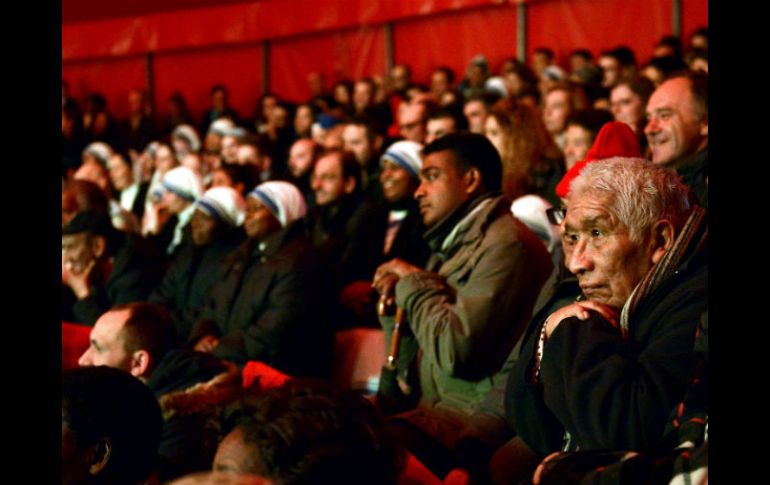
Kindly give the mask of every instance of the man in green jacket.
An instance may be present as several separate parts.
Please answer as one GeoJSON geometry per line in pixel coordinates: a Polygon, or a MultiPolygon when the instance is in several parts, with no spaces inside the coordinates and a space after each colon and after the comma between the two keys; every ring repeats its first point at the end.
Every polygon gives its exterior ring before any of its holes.
{"type": "MultiPolygon", "coordinates": [[[[401,339],[403,354],[415,356],[420,383],[408,391],[419,394],[418,407],[391,420],[412,453],[441,477],[454,466],[471,467],[461,455],[484,453],[507,438],[502,415],[502,395],[496,413],[481,413],[481,404],[493,385],[507,375],[509,368],[503,364],[526,326],[537,294],[553,267],[546,248],[528,228],[510,214],[511,202],[500,195],[502,164],[495,147],[482,135],[456,132],[435,140],[423,149],[423,164],[420,175],[421,183],[415,194],[423,221],[428,229],[424,236],[433,252],[424,270],[396,258],[382,265],[375,272],[374,285],[380,294],[392,299],[404,311],[408,328],[401,339]]],[[[392,330],[392,318],[381,318],[388,338],[392,330]]]]}

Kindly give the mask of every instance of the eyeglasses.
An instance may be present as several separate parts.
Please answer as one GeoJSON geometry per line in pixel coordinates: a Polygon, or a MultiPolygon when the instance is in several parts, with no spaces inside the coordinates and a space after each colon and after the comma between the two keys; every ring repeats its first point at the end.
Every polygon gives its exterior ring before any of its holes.
{"type": "Polygon", "coordinates": [[[554,225],[560,225],[564,220],[566,216],[566,208],[550,208],[546,210],[547,217],[550,223],[554,225]]]}

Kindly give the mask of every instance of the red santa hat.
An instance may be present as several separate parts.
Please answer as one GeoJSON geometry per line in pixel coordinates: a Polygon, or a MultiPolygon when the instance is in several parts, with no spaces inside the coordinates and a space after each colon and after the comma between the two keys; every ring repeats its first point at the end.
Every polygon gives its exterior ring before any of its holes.
{"type": "Polygon", "coordinates": [[[615,157],[641,157],[640,147],[636,136],[627,124],[616,121],[605,123],[599,132],[592,146],[583,160],[577,162],[564,176],[556,187],[556,194],[561,198],[566,198],[569,193],[571,181],[578,176],[584,167],[589,163],[600,160],[615,157]]]}

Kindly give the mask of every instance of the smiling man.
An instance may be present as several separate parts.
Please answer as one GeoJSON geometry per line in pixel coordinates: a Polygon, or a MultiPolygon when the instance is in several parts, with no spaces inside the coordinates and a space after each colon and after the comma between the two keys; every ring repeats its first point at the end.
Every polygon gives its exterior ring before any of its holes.
{"type": "MultiPolygon", "coordinates": [[[[409,354],[408,348],[420,347],[419,382],[411,392],[421,394],[417,409],[398,415],[394,422],[408,448],[424,463],[441,477],[454,465],[465,465],[453,456],[464,441],[472,440],[493,448],[505,438],[504,423],[479,412],[481,402],[493,385],[505,377],[509,368],[503,364],[526,325],[536,296],[552,267],[546,248],[529,229],[511,216],[509,200],[500,195],[502,166],[498,152],[487,138],[479,134],[453,133],[437,139],[422,150],[423,163],[420,173],[421,183],[415,192],[423,222],[428,229],[424,237],[433,253],[424,269],[397,258],[377,268],[373,284],[381,295],[393,296],[398,306],[404,310],[410,332],[402,332],[402,353],[409,354]],[[427,440],[436,442],[442,451],[436,453],[423,445],[427,440]]],[[[387,338],[392,331],[392,318],[382,318],[387,338]]],[[[402,378],[406,371],[400,368],[402,378]]]]}
{"type": "MultiPolygon", "coordinates": [[[[686,391],[694,360],[693,344],[697,323],[707,307],[707,222],[704,208],[690,206],[687,190],[674,173],[639,158],[612,158],[588,164],[570,186],[567,215],[561,227],[566,266],[577,278],[582,295],[577,302],[560,308],[545,318],[532,321],[523,341],[521,353],[509,378],[506,399],[507,413],[514,429],[539,460],[559,449],[572,450],[621,449],[647,453],[660,447],[668,415],[686,391]]],[[[525,455],[520,453],[508,460],[515,461],[525,455]]]]}
{"type": "Polygon", "coordinates": [[[673,169],[682,177],[682,182],[691,189],[699,204],[708,208],[708,75],[703,73],[688,73],[684,75],[673,77],[662,83],[653,93],[647,105],[647,115],[648,121],[645,131],[654,163],[673,169]]]}
{"type": "Polygon", "coordinates": [[[158,256],[147,243],[136,235],[121,232],[112,227],[108,213],[96,210],[86,210],[77,213],[62,229],[62,317],[67,320],[92,326],[101,314],[114,305],[128,303],[145,299],[160,279],[160,268],[158,256]]]}

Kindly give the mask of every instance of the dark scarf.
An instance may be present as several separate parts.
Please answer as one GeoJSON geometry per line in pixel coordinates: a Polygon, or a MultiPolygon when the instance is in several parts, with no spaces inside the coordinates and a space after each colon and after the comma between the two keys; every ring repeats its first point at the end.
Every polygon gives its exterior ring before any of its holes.
{"type": "Polygon", "coordinates": [[[672,277],[683,262],[699,252],[707,243],[708,233],[707,211],[699,206],[695,206],[672,246],[658,263],[651,268],[645,276],[637,285],[623,307],[620,319],[621,330],[625,338],[628,336],[629,326],[629,321],[641,303],[665,281],[672,277]]]}
{"type": "Polygon", "coordinates": [[[443,242],[459,222],[471,211],[483,201],[494,196],[499,195],[499,193],[488,192],[466,201],[457,208],[450,214],[430,228],[424,233],[423,237],[433,253],[439,253],[443,242]]]}

